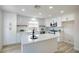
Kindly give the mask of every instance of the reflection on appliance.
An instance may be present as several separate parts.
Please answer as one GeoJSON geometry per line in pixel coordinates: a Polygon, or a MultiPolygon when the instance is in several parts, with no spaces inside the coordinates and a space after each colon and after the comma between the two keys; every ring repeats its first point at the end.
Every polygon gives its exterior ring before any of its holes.
{"type": "Polygon", "coordinates": [[[44,28],[41,28],[40,34],[45,34],[45,32],[44,28]]]}
{"type": "Polygon", "coordinates": [[[54,24],[50,23],[50,26],[53,27],[57,27],[57,22],[53,23],[54,24]]]}
{"type": "Polygon", "coordinates": [[[39,25],[40,34],[45,34],[46,32],[46,26],[44,25],[39,25]]]}
{"type": "Polygon", "coordinates": [[[24,32],[24,29],[20,29],[20,32],[24,32]]]}
{"type": "Polygon", "coordinates": [[[61,32],[61,31],[57,26],[57,22],[53,22],[53,23],[54,24],[50,23],[50,32],[48,33],[56,34],[56,32],[61,32]]]}
{"type": "Polygon", "coordinates": [[[56,34],[56,32],[61,32],[61,29],[53,29],[55,28],[51,29],[49,33],[54,34],[56,34]]]}
{"type": "Polygon", "coordinates": [[[54,34],[58,31],[54,29],[50,30],[50,31],[54,33],[52,34],[54,34]]]}

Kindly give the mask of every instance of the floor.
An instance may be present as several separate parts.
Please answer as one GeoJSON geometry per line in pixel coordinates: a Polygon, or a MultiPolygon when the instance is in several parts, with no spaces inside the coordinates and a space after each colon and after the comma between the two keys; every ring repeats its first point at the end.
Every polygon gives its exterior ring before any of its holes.
{"type": "MultiPolygon", "coordinates": [[[[57,49],[59,50],[54,53],[78,53],[79,51],[75,51],[73,48],[74,46],[70,44],[63,42],[59,42],[58,44],[58,48],[57,49]]],[[[2,53],[21,53],[21,45],[19,44],[15,45],[13,45],[4,47],[2,53]]]]}
{"type": "Polygon", "coordinates": [[[21,53],[21,44],[15,44],[17,45],[12,45],[3,47],[2,52],[3,53],[21,53]]]}
{"type": "Polygon", "coordinates": [[[58,49],[57,47],[58,51],[55,52],[57,53],[74,53],[76,51],[72,48],[74,48],[74,46],[68,43],[64,42],[59,42],[58,45],[58,49]]]}
{"type": "Polygon", "coordinates": [[[55,52],[58,53],[79,53],[79,51],[74,50],[74,45],[64,42],[59,42],[58,45],[58,51],[55,52]]]}

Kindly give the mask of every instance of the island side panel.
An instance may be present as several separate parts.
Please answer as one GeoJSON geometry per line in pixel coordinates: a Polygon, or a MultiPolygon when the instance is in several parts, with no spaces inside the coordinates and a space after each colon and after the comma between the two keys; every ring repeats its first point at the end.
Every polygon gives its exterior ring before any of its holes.
{"type": "Polygon", "coordinates": [[[33,43],[27,44],[25,44],[22,46],[23,50],[22,52],[25,53],[49,53],[57,51],[57,41],[55,37],[54,39],[50,39],[46,40],[33,43]]]}

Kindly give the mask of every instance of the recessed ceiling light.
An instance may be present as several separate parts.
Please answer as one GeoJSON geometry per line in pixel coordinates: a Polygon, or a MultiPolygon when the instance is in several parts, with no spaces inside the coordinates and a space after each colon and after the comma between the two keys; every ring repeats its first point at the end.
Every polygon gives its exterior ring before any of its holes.
{"type": "Polygon", "coordinates": [[[49,9],[52,9],[53,7],[54,6],[49,6],[49,9]]]}
{"type": "Polygon", "coordinates": [[[40,13],[39,11],[39,15],[42,15],[41,11],[40,13]]]}
{"type": "Polygon", "coordinates": [[[32,18],[33,21],[37,19],[33,18],[32,18]]]}
{"type": "Polygon", "coordinates": [[[25,9],[21,9],[21,11],[25,11],[25,9]]]}
{"type": "Polygon", "coordinates": [[[64,10],[61,10],[60,13],[63,14],[64,12],[64,10]]]}

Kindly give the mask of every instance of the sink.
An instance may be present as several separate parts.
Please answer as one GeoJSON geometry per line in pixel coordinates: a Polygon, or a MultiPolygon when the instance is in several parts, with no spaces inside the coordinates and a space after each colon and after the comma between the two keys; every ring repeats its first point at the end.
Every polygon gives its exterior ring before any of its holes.
{"type": "Polygon", "coordinates": [[[32,35],[31,39],[34,40],[39,38],[36,36],[33,37],[32,35]]]}

